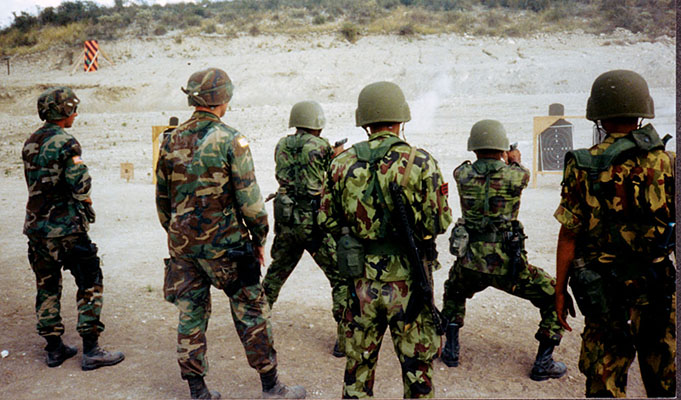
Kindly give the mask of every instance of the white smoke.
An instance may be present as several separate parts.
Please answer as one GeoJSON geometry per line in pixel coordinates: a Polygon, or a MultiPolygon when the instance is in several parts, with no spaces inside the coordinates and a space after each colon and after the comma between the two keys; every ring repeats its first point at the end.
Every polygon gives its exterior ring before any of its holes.
{"type": "Polygon", "coordinates": [[[450,96],[453,90],[453,77],[448,73],[444,72],[440,72],[429,82],[430,88],[426,91],[411,104],[411,113],[412,119],[408,124],[408,131],[422,133],[431,131],[433,127],[438,109],[442,104],[444,100],[450,96]]]}

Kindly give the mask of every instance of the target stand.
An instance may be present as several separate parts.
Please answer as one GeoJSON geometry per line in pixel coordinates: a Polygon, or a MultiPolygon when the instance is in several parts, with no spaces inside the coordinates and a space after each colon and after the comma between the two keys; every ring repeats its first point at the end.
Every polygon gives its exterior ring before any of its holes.
{"type": "Polygon", "coordinates": [[[563,170],[565,154],[569,151],[573,149],[573,124],[568,121],[568,119],[583,119],[585,116],[564,116],[564,109],[562,104],[554,103],[549,106],[549,116],[538,116],[533,118],[533,160],[532,187],[536,188],[538,175],[552,174],[553,175],[562,174],[563,170]]]}

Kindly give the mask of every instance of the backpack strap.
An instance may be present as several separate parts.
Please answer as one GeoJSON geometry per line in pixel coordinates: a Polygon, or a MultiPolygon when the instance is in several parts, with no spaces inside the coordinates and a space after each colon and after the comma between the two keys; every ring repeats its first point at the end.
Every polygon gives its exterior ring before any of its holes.
{"type": "Polygon", "coordinates": [[[400,144],[408,144],[396,136],[389,136],[383,140],[379,146],[372,150],[369,145],[368,141],[357,143],[352,146],[356,153],[359,161],[368,163],[370,174],[367,187],[361,200],[367,202],[369,198],[375,195],[377,201],[383,208],[383,216],[379,236],[382,238],[386,236],[387,228],[389,224],[389,213],[387,213],[386,201],[377,176],[378,164],[387,154],[393,146],[400,144]]]}
{"type": "Polygon", "coordinates": [[[291,167],[295,181],[293,186],[294,198],[303,198],[307,193],[307,188],[303,173],[304,166],[301,159],[303,146],[311,140],[311,138],[304,139],[303,136],[295,134],[290,135],[286,143],[286,148],[293,156],[293,160],[291,167]]]}

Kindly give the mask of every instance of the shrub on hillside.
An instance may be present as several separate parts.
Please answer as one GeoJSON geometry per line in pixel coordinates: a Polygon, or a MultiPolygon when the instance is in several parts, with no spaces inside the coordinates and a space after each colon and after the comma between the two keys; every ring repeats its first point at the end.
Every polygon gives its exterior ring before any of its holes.
{"type": "Polygon", "coordinates": [[[360,35],[360,31],[358,27],[354,24],[350,22],[345,22],[342,26],[340,30],[341,35],[348,41],[351,43],[355,43],[360,35]]]}

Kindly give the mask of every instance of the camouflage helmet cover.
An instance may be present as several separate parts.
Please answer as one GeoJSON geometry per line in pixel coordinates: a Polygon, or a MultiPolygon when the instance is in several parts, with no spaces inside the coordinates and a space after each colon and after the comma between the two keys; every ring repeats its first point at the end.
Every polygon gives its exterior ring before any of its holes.
{"type": "Polygon", "coordinates": [[[181,88],[184,93],[188,95],[188,106],[201,106],[205,107],[216,106],[227,103],[232,97],[234,87],[229,77],[225,71],[217,68],[210,68],[193,73],[189,78],[186,89],[181,88]]]}
{"type": "Polygon", "coordinates": [[[52,121],[56,121],[70,117],[76,111],[80,101],[71,88],[67,87],[51,87],[41,93],[38,98],[37,105],[38,113],[41,120],[52,121]]]}
{"type": "Polygon", "coordinates": [[[499,121],[487,119],[476,122],[471,129],[467,145],[468,147],[468,151],[483,150],[495,150],[504,151],[509,149],[509,141],[503,126],[499,121]]]}
{"type": "Polygon", "coordinates": [[[323,110],[320,104],[315,101],[302,101],[295,104],[291,109],[289,121],[289,127],[304,128],[316,130],[324,129],[326,121],[323,110]]]}
{"type": "Polygon", "coordinates": [[[644,78],[636,72],[628,70],[613,70],[604,73],[597,77],[592,86],[591,93],[587,103],[586,118],[591,121],[595,121],[613,118],[624,117],[654,118],[654,104],[649,92],[648,86],[644,78]]]}
{"type": "Polygon", "coordinates": [[[385,122],[406,122],[411,120],[410,110],[403,93],[399,86],[393,82],[382,81],[370,84],[363,88],[358,97],[358,105],[356,111],[356,126],[363,127],[374,123],[385,122]]]}

